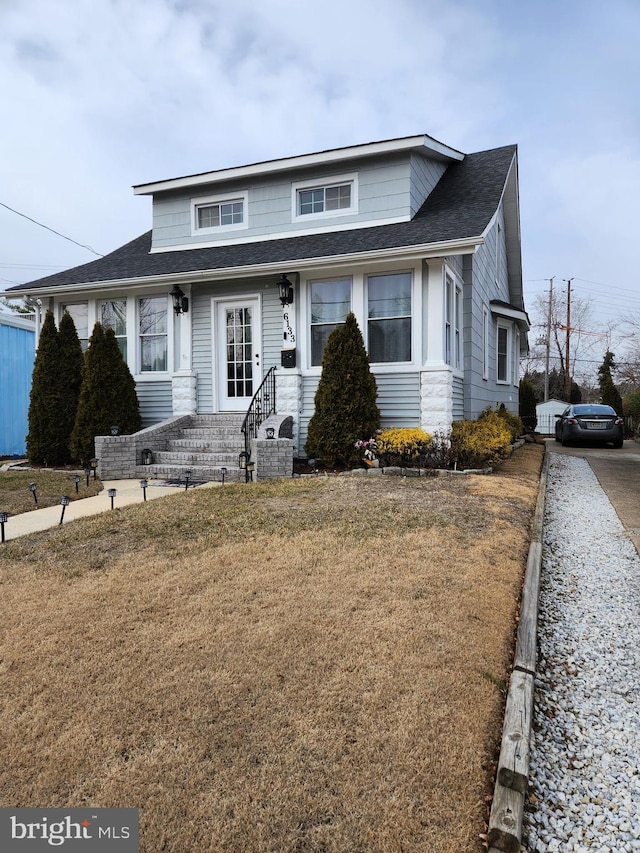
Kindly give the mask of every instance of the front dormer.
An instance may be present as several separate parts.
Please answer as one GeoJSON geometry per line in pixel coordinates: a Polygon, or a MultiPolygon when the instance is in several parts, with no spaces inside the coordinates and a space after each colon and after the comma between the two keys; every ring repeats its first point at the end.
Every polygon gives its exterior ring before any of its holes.
{"type": "Polygon", "coordinates": [[[450,164],[462,160],[464,155],[424,135],[288,158],[135,186],[135,194],[153,196],[152,252],[220,246],[355,229],[411,221],[450,164]]]}

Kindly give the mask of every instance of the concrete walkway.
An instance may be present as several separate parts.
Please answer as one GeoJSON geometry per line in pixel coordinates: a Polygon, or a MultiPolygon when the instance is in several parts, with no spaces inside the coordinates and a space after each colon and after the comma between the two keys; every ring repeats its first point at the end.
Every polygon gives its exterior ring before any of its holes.
{"type": "MultiPolygon", "coordinates": [[[[111,500],[108,495],[108,489],[116,489],[116,495],[114,499],[114,509],[145,501],[140,481],[136,480],[103,481],[104,490],[95,496],[73,501],[66,507],[64,515],[64,524],[80,518],[96,515],[111,510],[111,500]]],[[[59,526],[63,507],[57,504],[52,506],[17,515],[11,515],[5,525],[5,541],[59,526]]],[[[161,481],[149,480],[146,496],[148,501],[185,491],[185,486],[168,486],[160,485],[161,481]]],[[[194,488],[200,489],[222,485],[218,482],[206,482],[194,488]]]]}

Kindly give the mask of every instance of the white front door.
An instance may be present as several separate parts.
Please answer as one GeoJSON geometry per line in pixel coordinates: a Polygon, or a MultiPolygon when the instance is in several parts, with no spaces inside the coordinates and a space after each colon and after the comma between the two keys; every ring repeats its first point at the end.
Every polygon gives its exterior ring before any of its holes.
{"type": "Polygon", "coordinates": [[[218,401],[219,411],[238,412],[246,412],[261,381],[261,352],[259,310],[259,300],[254,298],[223,301],[217,303],[217,340],[216,353],[217,359],[218,401]]]}

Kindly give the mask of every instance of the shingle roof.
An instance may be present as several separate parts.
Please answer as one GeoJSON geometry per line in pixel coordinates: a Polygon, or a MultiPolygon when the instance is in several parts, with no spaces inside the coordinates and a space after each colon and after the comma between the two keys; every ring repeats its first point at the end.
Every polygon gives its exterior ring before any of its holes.
{"type": "Polygon", "coordinates": [[[476,237],[482,234],[497,209],[516,150],[513,145],[467,155],[461,162],[451,164],[423,205],[411,221],[386,225],[233,245],[151,253],[151,232],[146,233],[98,260],[27,283],[12,287],[11,291],[31,291],[43,288],[166,275],[211,269],[240,268],[244,266],[268,265],[319,257],[335,257],[361,252],[398,248],[476,237]]]}

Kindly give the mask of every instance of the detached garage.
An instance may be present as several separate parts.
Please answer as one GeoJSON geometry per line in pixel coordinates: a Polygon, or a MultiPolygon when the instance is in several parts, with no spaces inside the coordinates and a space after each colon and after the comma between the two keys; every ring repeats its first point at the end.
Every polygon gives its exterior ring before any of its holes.
{"type": "Polygon", "coordinates": [[[28,417],[29,399],[35,353],[36,325],[34,321],[17,315],[0,312],[0,456],[23,456],[26,450],[26,437],[28,429],[28,417]]]}
{"type": "Polygon", "coordinates": [[[547,401],[536,405],[536,409],[537,423],[536,430],[543,435],[553,435],[555,432],[556,414],[561,414],[569,404],[555,399],[551,399],[547,401]]]}

